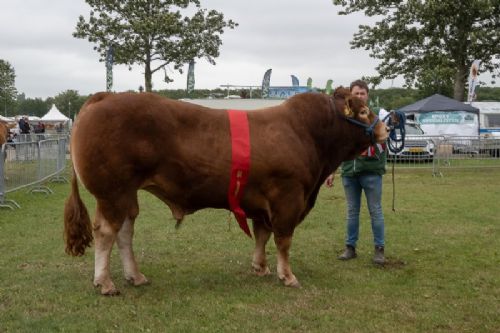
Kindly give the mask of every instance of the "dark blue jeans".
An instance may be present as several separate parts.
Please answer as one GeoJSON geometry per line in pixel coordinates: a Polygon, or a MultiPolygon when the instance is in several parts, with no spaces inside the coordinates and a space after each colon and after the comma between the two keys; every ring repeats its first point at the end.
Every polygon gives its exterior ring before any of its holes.
{"type": "Polygon", "coordinates": [[[356,243],[359,237],[359,218],[361,202],[361,194],[364,190],[371,219],[371,223],[374,241],[374,246],[384,246],[384,218],[381,205],[382,191],[382,176],[377,174],[366,174],[352,177],[342,177],[343,184],[347,203],[347,226],[346,245],[356,247],[356,243]]]}

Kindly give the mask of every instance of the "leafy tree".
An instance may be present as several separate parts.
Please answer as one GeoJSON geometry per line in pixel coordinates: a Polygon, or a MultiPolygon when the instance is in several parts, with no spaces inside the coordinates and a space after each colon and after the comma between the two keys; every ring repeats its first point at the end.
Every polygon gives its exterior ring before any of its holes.
{"type": "Polygon", "coordinates": [[[152,75],[163,68],[165,75],[166,83],[173,81],[168,77],[166,67],[172,65],[175,70],[182,72],[182,66],[192,60],[199,58],[203,58],[215,65],[215,58],[219,56],[219,48],[222,43],[221,36],[226,28],[234,28],[238,24],[231,20],[225,21],[222,13],[212,10],[201,9],[200,0],[85,0],[91,7],[90,17],[87,22],[84,17],[80,15],[73,37],[85,39],[97,45],[93,48],[99,52],[101,62],[105,59],[107,49],[113,45],[115,63],[128,65],[139,64],[145,67],[145,91],[152,91],[152,75]],[[192,3],[196,6],[196,12],[191,17],[182,15],[180,10],[187,10],[192,3]]]}
{"type": "Polygon", "coordinates": [[[480,87],[476,90],[477,96],[477,101],[500,101],[500,87],[480,87]]]}
{"type": "Polygon", "coordinates": [[[50,108],[51,104],[48,103],[40,98],[24,98],[24,94],[20,94],[17,100],[16,113],[22,115],[28,115],[42,117],[50,108]]]}
{"type": "Polygon", "coordinates": [[[74,117],[78,112],[85,101],[86,97],[80,96],[76,90],[67,90],[60,93],[54,97],[53,102],[60,111],[69,118],[74,119],[74,117]]]}
{"type": "Polygon", "coordinates": [[[0,99],[1,103],[0,105],[3,112],[4,116],[13,115],[13,112],[8,113],[8,109],[11,110],[15,103],[17,92],[15,85],[15,71],[13,67],[7,61],[0,59],[0,99]]]}
{"type": "Polygon", "coordinates": [[[352,48],[363,48],[371,51],[370,56],[382,61],[376,68],[379,75],[371,78],[372,82],[379,83],[381,79],[392,79],[401,74],[405,79],[407,87],[412,87],[416,84],[421,89],[444,89],[443,86],[453,82],[453,97],[458,100],[464,100],[466,83],[472,61],[476,59],[482,60],[481,69],[492,73],[494,79],[500,66],[499,44],[500,40],[500,0],[472,0],[466,1],[444,0],[411,0],[407,1],[385,0],[332,0],[334,4],[344,7],[338,14],[345,15],[362,10],[367,16],[382,18],[372,26],[360,25],[351,42],[352,48]]]}
{"type": "Polygon", "coordinates": [[[386,89],[376,89],[370,90],[370,97],[371,101],[379,101],[380,106],[388,110],[393,110],[412,103],[418,100],[416,91],[414,89],[394,88],[390,88],[386,89]]]}

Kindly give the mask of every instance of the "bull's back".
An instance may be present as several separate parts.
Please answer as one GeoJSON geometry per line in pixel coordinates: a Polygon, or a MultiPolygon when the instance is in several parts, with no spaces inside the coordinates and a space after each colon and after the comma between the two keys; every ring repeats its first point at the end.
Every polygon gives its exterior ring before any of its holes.
{"type": "Polygon", "coordinates": [[[188,173],[197,174],[199,169],[206,172],[216,172],[226,166],[217,167],[217,163],[229,163],[230,157],[228,148],[229,138],[226,138],[228,124],[223,112],[167,99],[151,94],[136,94],[130,93],[116,94],[100,93],[91,97],[83,106],[73,129],[71,147],[72,157],[76,172],[86,188],[96,195],[107,192],[111,188],[117,188],[125,186],[138,187],[148,179],[158,177],[158,173],[178,178],[181,182],[183,177],[188,177],[188,173]]]}

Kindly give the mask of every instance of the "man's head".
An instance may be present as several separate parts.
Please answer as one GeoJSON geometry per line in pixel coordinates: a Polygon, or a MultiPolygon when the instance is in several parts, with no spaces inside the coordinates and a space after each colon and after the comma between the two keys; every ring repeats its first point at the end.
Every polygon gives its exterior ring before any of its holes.
{"type": "Polygon", "coordinates": [[[368,94],[369,90],[368,86],[366,82],[362,80],[354,80],[350,85],[350,91],[352,95],[357,97],[364,101],[366,103],[368,103],[368,94]]]}

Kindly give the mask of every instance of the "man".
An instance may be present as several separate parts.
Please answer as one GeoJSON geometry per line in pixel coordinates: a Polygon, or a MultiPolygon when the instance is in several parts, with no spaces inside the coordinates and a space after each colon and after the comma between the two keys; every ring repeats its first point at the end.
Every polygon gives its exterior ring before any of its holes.
{"type": "Polygon", "coordinates": [[[19,121],[19,128],[21,132],[21,134],[29,134],[30,132],[30,126],[27,117],[22,117],[19,121]]]}
{"type": "MultiPolygon", "coordinates": [[[[349,260],[357,257],[356,249],[359,233],[359,218],[362,192],[364,191],[371,219],[371,224],[375,244],[373,262],[382,266],[385,262],[384,249],[385,244],[384,233],[384,218],[381,205],[382,187],[382,177],[385,172],[386,158],[385,151],[385,145],[376,144],[370,147],[354,160],[343,162],[341,167],[343,184],[347,203],[347,231],[345,244],[346,246],[345,251],[337,258],[341,260],[349,260]]],[[[369,89],[367,83],[361,80],[357,80],[351,83],[350,88],[351,94],[363,100],[368,104],[368,95],[369,89]]],[[[326,185],[330,187],[333,185],[333,174],[326,181],[326,185]]]]}

